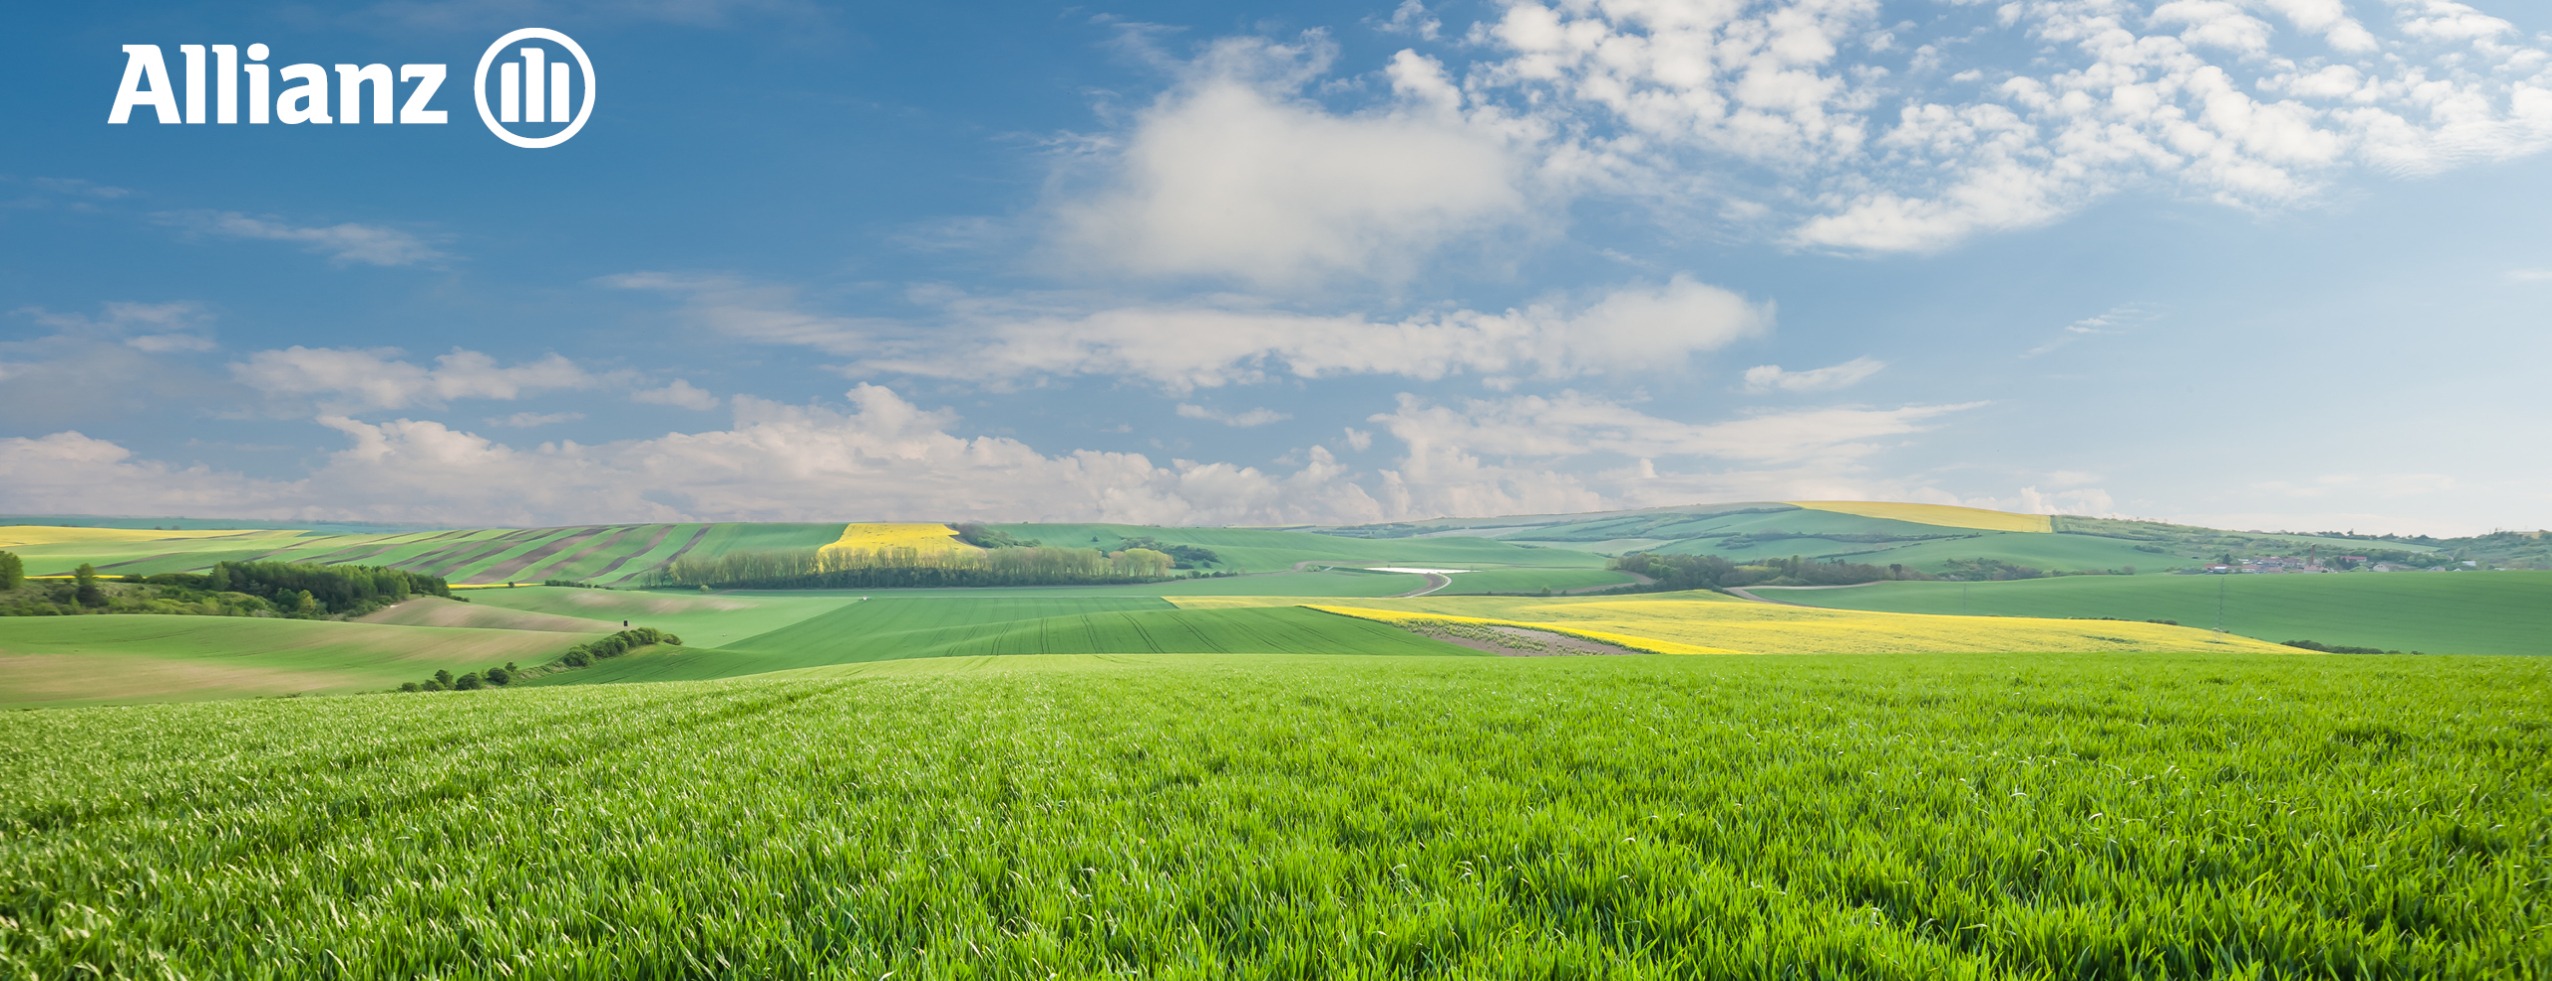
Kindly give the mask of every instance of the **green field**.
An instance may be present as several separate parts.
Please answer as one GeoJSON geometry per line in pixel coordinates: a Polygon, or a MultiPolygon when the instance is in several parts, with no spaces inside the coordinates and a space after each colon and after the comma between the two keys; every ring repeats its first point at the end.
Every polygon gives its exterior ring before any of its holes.
{"type": "Polygon", "coordinates": [[[1525,546],[1480,537],[1368,539],[1290,530],[1211,528],[1179,528],[1102,524],[1019,524],[996,526],[1014,536],[1056,546],[1114,549],[1130,537],[1153,537],[1165,543],[1196,545],[1213,549],[1223,562],[1242,572],[1284,571],[1304,562],[1351,566],[1408,566],[1466,568],[1602,568],[1603,557],[1573,550],[1525,546]]]}
{"type": "Polygon", "coordinates": [[[1005,657],[1056,654],[1301,654],[1467,656],[1475,653],[1381,624],[1295,607],[1181,611],[1158,599],[1113,598],[968,600],[887,598],[861,602],[713,650],[660,649],[534,679],[533,685],[573,685],[711,679],[862,662],[942,657],[1005,657]]]}
{"type": "Polygon", "coordinates": [[[197,616],[97,615],[64,617],[0,617],[0,706],[57,705],[377,691],[429,676],[437,669],[468,670],[518,661],[528,665],[547,661],[588,635],[552,631],[197,616]]]}
{"type": "Polygon", "coordinates": [[[2190,626],[2216,627],[2220,611],[2226,631],[2271,641],[2308,640],[2335,645],[2437,653],[2552,655],[2552,573],[2535,572],[2298,575],[2078,577],[1980,584],[1901,582],[1836,589],[1756,589],[1764,598],[1820,607],[1913,613],[2174,620],[2190,626]]]}
{"type": "Polygon", "coordinates": [[[1437,592],[1447,595],[1502,593],[1515,594],[1534,594],[1546,589],[1556,593],[1602,590],[1608,587],[1630,585],[1636,581],[1628,574],[1600,569],[1549,569],[1545,570],[1493,570],[1463,573],[1451,577],[1451,584],[1437,592]]]}
{"type": "Polygon", "coordinates": [[[1853,977],[1857,978],[2526,977],[2552,970],[2552,803],[2551,660],[2308,657],[1339,658],[1160,657],[907,660],[737,681],[0,713],[0,972],[10,975],[774,977],[1853,977]]]}

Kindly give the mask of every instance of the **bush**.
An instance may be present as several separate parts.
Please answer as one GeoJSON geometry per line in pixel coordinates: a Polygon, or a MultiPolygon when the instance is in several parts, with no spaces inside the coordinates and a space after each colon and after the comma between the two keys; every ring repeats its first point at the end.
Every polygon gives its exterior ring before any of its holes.
{"type": "Polygon", "coordinates": [[[485,679],[488,684],[496,686],[502,686],[510,684],[513,674],[504,668],[490,668],[485,674],[485,679]]]}
{"type": "Polygon", "coordinates": [[[82,607],[97,607],[105,605],[106,598],[102,588],[98,583],[96,570],[92,564],[83,563],[75,569],[75,601],[82,607]]]}
{"type": "Polygon", "coordinates": [[[2281,643],[2285,646],[2324,653],[2339,654],[2398,654],[2400,651],[2388,651],[2376,648],[2325,644],[2309,640],[2289,640],[2281,643]]]}
{"type": "Polygon", "coordinates": [[[574,668],[585,667],[593,663],[593,659],[584,646],[580,645],[571,648],[562,656],[560,663],[567,667],[574,668]]]}
{"type": "Polygon", "coordinates": [[[9,551],[0,551],[0,591],[14,590],[24,581],[24,566],[21,557],[9,551]]]}
{"type": "Polygon", "coordinates": [[[418,692],[424,690],[423,685],[417,682],[406,682],[400,686],[399,691],[404,692],[418,692]]]}
{"type": "Polygon", "coordinates": [[[479,690],[485,684],[476,672],[462,674],[453,684],[454,690],[461,691],[479,690]]]}

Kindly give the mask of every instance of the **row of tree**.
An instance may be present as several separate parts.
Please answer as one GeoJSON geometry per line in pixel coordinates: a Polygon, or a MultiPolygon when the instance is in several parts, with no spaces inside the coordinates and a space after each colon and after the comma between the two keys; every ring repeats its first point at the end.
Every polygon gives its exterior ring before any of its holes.
{"type": "Polygon", "coordinates": [[[206,574],[173,574],[145,577],[144,582],[179,584],[216,591],[244,593],[273,601],[307,595],[320,612],[331,615],[360,614],[419,595],[450,596],[449,585],[442,577],[377,566],[327,565],[275,562],[221,562],[206,574]]]}
{"type": "Polygon", "coordinates": [[[1023,546],[976,551],[920,550],[911,548],[794,550],[739,552],[705,559],[679,558],[648,574],[643,584],[656,587],[709,587],[774,589],[1017,586],[1148,582],[1168,578],[1176,560],[1161,551],[1137,548],[1104,553],[1094,549],[1023,546]]]}
{"type": "Polygon", "coordinates": [[[1885,566],[1795,557],[1740,564],[1716,555],[1641,552],[1618,557],[1610,563],[1611,568],[1651,579],[1640,589],[1649,591],[1714,590],[1760,585],[1848,585],[1891,580],[1927,580],[1935,577],[1899,564],[1885,566]]]}

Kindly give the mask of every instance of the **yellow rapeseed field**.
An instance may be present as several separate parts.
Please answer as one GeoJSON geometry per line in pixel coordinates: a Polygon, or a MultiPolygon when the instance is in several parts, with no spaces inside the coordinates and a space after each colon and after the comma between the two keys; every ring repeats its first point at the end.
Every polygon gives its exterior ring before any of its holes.
{"type": "Polygon", "coordinates": [[[1786,503],[1805,509],[1826,511],[1921,524],[1992,531],[2050,533],[2054,531],[2051,517],[1955,506],[1906,503],[1836,501],[1795,501],[1786,503]]]}
{"type": "Polygon", "coordinates": [[[165,530],[16,525],[0,527],[0,547],[70,544],[114,543],[185,539],[202,539],[271,534],[264,531],[242,530],[165,530]]]}
{"type": "Polygon", "coordinates": [[[839,539],[824,549],[828,551],[841,550],[879,551],[889,549],[911,549],[923,553],[946,552],[975,552],[982,550],[957,539],[955,530],[944,524],[902,523],[853,523],[846,525],[839,539]]]}
{"type": "Polygon", "coordinates": [[[1440,597],[1358,600],[1355,606],[1250,597],[1183,597],[1172,600],[1184,609],[1260,605],[1297,605],[1386,622],[1421,620],[1500,624],[1572,634],[1655,653],[1735,653],[1754,654],[1861,653],[2260,652],[2297,653],[2293,648],[2191,628],[2136,622],[1906,614],[1817,609],[1748,602],[1709,593],[1677,593],[1628,598],[1440,597]]]}

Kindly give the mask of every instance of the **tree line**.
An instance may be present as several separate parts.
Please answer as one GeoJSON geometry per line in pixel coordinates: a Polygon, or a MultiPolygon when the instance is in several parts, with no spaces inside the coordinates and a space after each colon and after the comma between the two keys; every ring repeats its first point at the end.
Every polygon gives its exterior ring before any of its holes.
{"type": "Polygon", "coordinates": [[[129,574],[110,578],[84,562],[67,581],[27,580],[22,556],[0,551],[0,615],[64,615],[88,613],[253,616],[319,618],[358,616],[417,595],[450,596],[449,585],[440,577],[381,567],[263,562],[224,562],[203,573],[129,574]]]}
{"type": "Polygon", "coordinates": [[[1110,552],[1079,548],[1018,546],[979,551],[924,551],[912,548],[779,550],[740,552],[709,558],[678,558],[647,574],[642,584],[653,587],[712,587],[761,589],[959,587],[1134,583],[1168,579],[1176,560],[1156,550],[1133,548],[1110,552]]]}

